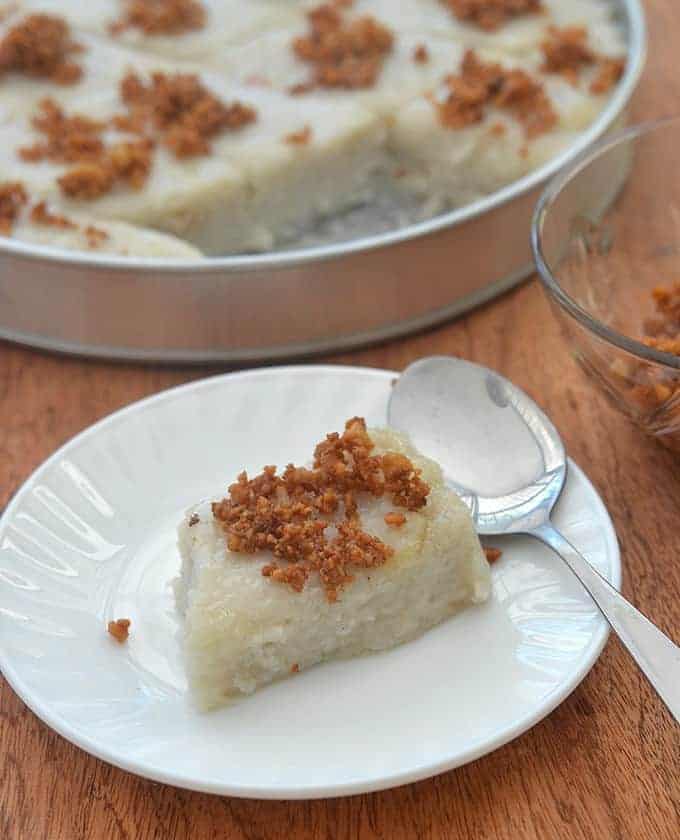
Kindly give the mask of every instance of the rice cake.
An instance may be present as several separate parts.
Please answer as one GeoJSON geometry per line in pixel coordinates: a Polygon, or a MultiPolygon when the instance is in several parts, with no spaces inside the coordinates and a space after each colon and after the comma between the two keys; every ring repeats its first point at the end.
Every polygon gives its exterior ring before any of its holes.
{"type": "Polygon", "coordinates": [[[181,576],[176,583],[177,607],[183,618],[183,648],[190,689],[197,704],[204,709],[216,707],[239,695],[248,694],[268,683],[327,660],[376,652],[412,640],[466,606],[486,601],[490,592],[490,571],[466,505],[445,485],[440,467],[417,452],[405,436],[385,428],[370,430],[374,455],[395,454],[408,458],[430,489],[425,506],[418,510],[398,509],[404,521],[398,528],[388,524],[385,518],[396,506],[386,493],[379,497],[361,492],[357,498],[361,528],[394,551],[382,566],[352,569],[352,580],[341,588],[335,600],[330,600],[319,575],[310,575],[301,591],[263,574],[272,558],[269,552],[246,554],[228,550],[226,533],[207,502],[189,511],[179,528],[179,545],[182,558],[181,576]]]}

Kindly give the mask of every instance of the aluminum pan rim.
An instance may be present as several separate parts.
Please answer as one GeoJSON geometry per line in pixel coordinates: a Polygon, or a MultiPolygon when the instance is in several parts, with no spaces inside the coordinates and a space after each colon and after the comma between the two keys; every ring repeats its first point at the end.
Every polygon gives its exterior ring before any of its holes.
{"type": "Polygon", "coordinates": [[[621,113],[630,99],[643,69],[646,55],[646,23],[640,0],[619,0],[628,28],[628,54],[624,75],[607,105],[574,145],[533,172],[484,198],[429,220],[387,233],[352,240],[348,242],[290,251],[241,256],[211,257],[194,260],[171,260],[163,261],[107,255],[94,256],[80,252],[68,253],[51,247],[30,245],[0,236],[0,252],[22,257],[32,262],[51,261],[67,266],[98,268],[120,271],[175,273],[190,272],[208,273],[218,271],[228,274],[271,268],[276,269],[339,258],[347,254],[375,250],[461,224],[514,200],[552,178],[561,169],[579,159],[586,149],[601,137],[621,113]]]}

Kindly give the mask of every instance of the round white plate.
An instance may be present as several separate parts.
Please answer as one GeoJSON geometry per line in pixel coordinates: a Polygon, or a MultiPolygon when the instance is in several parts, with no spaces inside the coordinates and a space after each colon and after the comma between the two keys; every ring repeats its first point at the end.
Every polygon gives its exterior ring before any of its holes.
{"type": "MultiPolygon", "coordinates": [[[[374,790],[409,782],[461,765],[506,743],[545,716],[574,689],[594,663],[608,636],[607,625],[565,566],[538,542],[518,537],[492,541],[505,552],[493,569],[493,596],[485,606],[468,609],[415,641],[379,655],[319,666],[271,686],[227,708],[206,715],[195,711],[188,696],[179,654],[171,582],[179,567],[174,530],[183,510],[197,500],[220,493],[242,468],[257,471],[265,464],[307,461],[311,445],[352,415],[363,415],[371,425],[384,423],[392,373],[359,368],[309,366],[260,370],[217,377],[171,390],[119,411],[79,435],[46,461],[20,489],[0,522],[0,667],[13,688],[39,717],[67,739],[106,761],[149,778],[189,788],[237,796],[288,798],[331,796],[374,790]],[[130,642],[120,646],[106,634],[106,621],[114,617],[132,618],[130,642]]],[[[620,567],[616,537],[604,505],[583,473],[573,463],[555,521],[595,566],[618,587],[620,567]]]]}

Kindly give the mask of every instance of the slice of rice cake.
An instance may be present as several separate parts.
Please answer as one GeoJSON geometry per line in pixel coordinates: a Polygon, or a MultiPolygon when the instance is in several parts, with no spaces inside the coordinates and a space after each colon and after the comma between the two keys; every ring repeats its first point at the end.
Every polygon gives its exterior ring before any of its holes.
{"type": "MultiPolygon", "coordinates": [[[[383,549],[383,562],[352,565],[348,558],[361,549],[343,544],[345,567],[327,563],[318,568],[273,556],[271,551],[236,552],[245,547],[234,524],[240,514],[234,504],[239,502],[261,511],[258,492],[268,473],[249,483],[243,474],[230,489],[230,501],[211,505],[207,502],[188,512],[178,531],[183,566],[176,587],[177,608],[183,617],[183,646],[190,689],[198,706],[205,710],[224,704],[227,700],[321,662],[383,650],[415,638],[469,604],[485,602],[490,592],[490,571],[466,505],[445,485],[439,465],[417,453],[406,437],[389,429],[374,429],[367,433],[361,418],[353,418],[342,437],[331,436],[317,449],[313,473],[288,467],[283,479],[270,479],[269,500],[284,505],[296,497],[294,487],[312,487],[320,474],[358,475],[366,462],[351,441],[367,440],[371,458],[377,459],[377,480],[389,482],[383,491],[351,491],[358,506],[359,524],[365,539],[379,545],[367,553],[374,561],[383,549]],[[430,487],[418,504],[416,488],[403,506],[396,502],[395,469],[401,469],[401,487],[430,487]],[[330,461],[322,448],[336,447],[330,461]],[[339,446],[339,458],[351,472],[337,467],[339,446]]],[[[331,545],[347,522],[347,509],[342,502],[334,514],[323,513],[324,522],[331,522],[324,534],[331,545]]],[[[322,482],[320,486],[317,507],[324,507],[333,488],[322,482]]],[[[275,551],[285,555],[286,536],[275,551]]]]}

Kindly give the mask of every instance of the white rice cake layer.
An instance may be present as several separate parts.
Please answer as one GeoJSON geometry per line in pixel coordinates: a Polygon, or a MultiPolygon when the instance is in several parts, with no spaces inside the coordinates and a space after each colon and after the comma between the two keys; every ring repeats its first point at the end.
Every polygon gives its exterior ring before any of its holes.
{"type": "MultiPolygon", "coordinates": [[[[225,132],[214,139],[211,154],[181,160],[158,144],[151,173],[142,190],[121,186],[95,200],[77,200],[62,196],[57,180],[71,166],[44,161],[39,163],[22,161],[15,151],[41,138],[30,126],[30,117],[0,128],[0,181],[19,180],[37,198],[47,198],[67,214],[91,215],[95,219],[120,220],[170,233],[184,239],[208,255],[267,250],[324,217],[371,199],[379,188],[386,166],[385,127],[371,112],[349,101],[340,104],[313,97],[303,103],[262,87],[236,88],[202,73],[203,82],[227,102],[238,100],[257,108],[257,121],[235,132],[225,132]],[[312,131],[308,144],[287,143],[286,137],[307,127],[312,131]]],[[[96,97],[71,102],[68,111],[102,120],[121,110],[116,86],[96,97]]],[[[112,142],[131,138],[112,132],[107,137],[112,142]]]]}
{"type": "Polygon", "coordinates": [[[363,499],[360,508],[363,529],[395,548],[395,553],[383,567],[356,570],[355,580],[344,588],[335,604],[328,601],[317,577],[312,575],[301,593],[261,575],[262,566],[271,561],[271,556],[233,554],[227,550],[223,532],[213,519],[208,503],[188,513],[178,532],[183,569],[176,585],[177,606],[184,617],[183,645],[190,688],[199,707],[209,709],[289,674],[295,665],[301,670],[324,661],[383,650],[417,637],[467,605],[487,600],[490,590],[490,571],[466,506],[444,484],[440,467],[417,453],[405,437],[386,429],[369,431],[378,452],[395,451],[407,455],[432,487],[426,507],[417,512],[405,512],[407,522],[399,528],[389,528],[382,517],[395,507],[387,500],[363,499]],[[189,527],[189,516],[196,511],[199,523],[189,527]]]}
{"type": "MultiPolygon", "coordinates": [[[[587,78],[577,87],[558,76],[544,74],[539,77],[558,117],[557,127],[548,132],[529,140],[523,128],[507,111],[489,107],[482,122],[454,129],[443,125],[431,99],[425,96],[415,99],[399,111],[389,129],[388,145],[391,153],[402,164],[401,177],[397,180],[398,188],[405,194],[425,201],[424,213],[430,214],[469,203],[489,194],[536,169],[573,145],[604,107],[607,96],[594,96],[589,92],[587,78]]],[[[503,65],[510,68],[520,64],[505,60],[503,65]]],[[[481,51],[477,54],[484,60],[494,59],[481,51]]]]}
{"type": "Polygon", "coordinates": [[[124,46],[164,56],[171,59],[199,61],[208,65],[219,59],[222,52],[232,45],[303,17],[299,4],[289,0],[200,0],[206,14],[205,24],[202,28],[177,34],[147,34],[138,28],[125,29],[114,36],[110,32],[110,24],[121,19],[126,4],[120,0],[21,0],[22,11],[30,13],[40,12],[60,16],[66,19],[72,28],[109,38],[124,46]]]}
{"type": "Polygon", "coordinates": [[[87,252],[120,256],[132,256],[157,260],[188,260],[201,259],[203,255],[198,249],[175,237],[139,227],[123,222],[98,220],[93,227],[107,235],[93,246],[87,234],[87,227],[92,224],[91,219],[70,217],[70,221],[76,224],[77,228],[63,228],[33,223],[26,216],[13,226],[12,239],[28,244],[35,244],[61,250],[87,252]]]}

